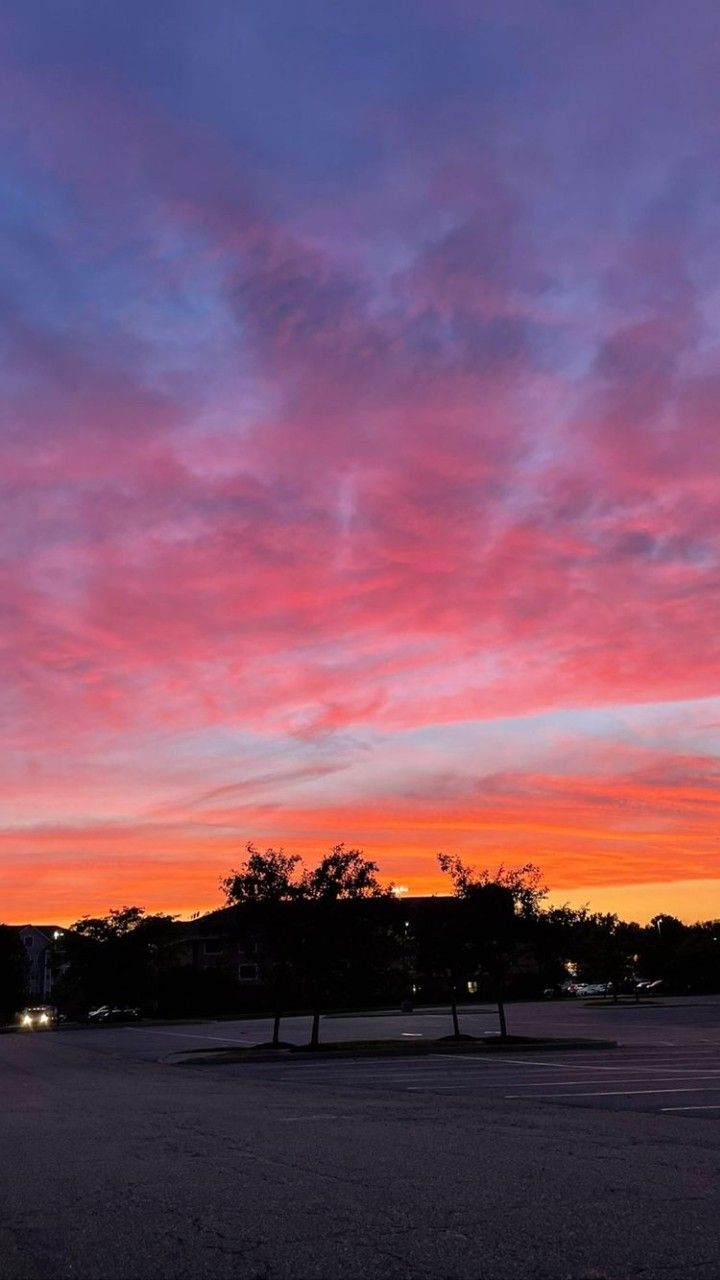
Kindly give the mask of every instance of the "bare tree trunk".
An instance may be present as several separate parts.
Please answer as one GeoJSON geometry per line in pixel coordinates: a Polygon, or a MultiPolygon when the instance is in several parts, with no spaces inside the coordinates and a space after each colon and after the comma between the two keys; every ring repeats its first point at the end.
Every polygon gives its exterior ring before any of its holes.
{"type": "Polygon", "coordinates": [[[273,1031],[272,1044],[273,1048],[279,1048],[280,1039],[281,1011],[277,1010],[274,1016],[273,1031]]]}
{"type": "Polygon", "coordinates": [[[460,1030],[457,1010],[456,995],[455,988],[453,987],[451,998],[451,1009],[453,1025],[453,1034],[455,1039],[460,1039],[460,1030]]]}
{"type": "Polygon", "coordinates": [[[320,1011],[316,1009],[313,1014],[312,1030],[311,1035],[310,1048],[319,1048],[319,1033],[320,1011]]]}
{"type": "Polygon", "coordinates": [[[500,979],[498,983],[496,999],[497,1003],[500,1031],[500,1036],[502,1040],[507,1039],[507,1027],[504,1003],[502,983],[500,979]]]}

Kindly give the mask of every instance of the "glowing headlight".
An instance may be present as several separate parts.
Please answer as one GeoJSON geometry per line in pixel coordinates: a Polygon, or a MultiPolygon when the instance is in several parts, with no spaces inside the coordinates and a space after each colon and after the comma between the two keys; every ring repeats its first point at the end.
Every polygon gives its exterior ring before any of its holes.
{"type": "Polygon", "coordinates": [[[47,1013],[41,1013],[39,1019],[40,1023],[48,1024],[49,1020],[47,1013]]]}
{"type": "Polygon", "coordinates": [[[21,1021],[24,1026],[32,1026],[32,1019],[30,1015],[26,1014],[21,1021]]]}

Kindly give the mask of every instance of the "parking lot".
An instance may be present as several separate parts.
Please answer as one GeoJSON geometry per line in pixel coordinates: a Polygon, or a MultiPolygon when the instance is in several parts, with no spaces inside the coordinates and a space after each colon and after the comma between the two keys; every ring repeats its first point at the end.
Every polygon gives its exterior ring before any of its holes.
{"type": "MultiPolygon", "coordinates": [[[[711,998],[612,1008],[567,1003],[510,1007],[511,1030],[517,1033],[615,1036],[619,1049],[380,1057],[174,1066],[167,1059],[181,1049],[235,1047],[268,1039],[269,1023],[244,1021],[72,1029],[0,1037],[0,1196],[0,1255],[4,1280],[185,1278],[430,1277],[590,1280],[717,1275],[720,1084],[720,1002],[711,998]]],[[[401,1016],[323,1019],[322,1034],[327,1041],[380,1035],[408,1042],[447,1033],[447,1013],[436,1010],[401,1016]]],[[[464,1027],[479,1035],[495,1030],[495,1011],[480,1007],[462,1014],[464,1027]]],[[[284,1025],[285,1037],[306,1043],[309,1021],[295,1018],[284,1025]]]]}
{"type": "MultiPolygon", "coordinates": [[[[641,1050],[613,1053],[611,1066],[598,1052],[533,1057],[531,1053],[493,1055],[479,1061],[477,1055],[434,1056],[410,1061],[347,1061],[274,1067],[273,1080],[276,1086],[316,1086],[326,1097],[329,1091],[397,1092],[454,1095],[462,1092],[485,1104],[496,1100],[652,1111],[662,1113],[701,1113],[720,1119],[720,1054],[709,1046],[703,1049],[641,1050]]],[[[227,1068],[223,1070],[249,1070],[257,1078],[257,1067],[227,1068]]]]}
{"type": "MultiPolygon", "coordinates": [[[[708,997],[691,1000],[669,999],[640,1004],[596,1005],[575,1002],[518,1005],[510,1008],[511,1029],[517,1034],[615,1038],[620,1046],[612,1052],[594,1050],[510,1052],[479,1057],[476,1053],[423,1056],[416,1059],[360,1059],[264,1064],[215,1064],[209,1069],[227,1076],[241,1071],[259,1084],[270,1078],[274,1088],[314,1087],[325,1092],[338,1090],[470,1094],[478,1101],[507,1101],[636,1110],[720,1119],[720,1000],[708,997]]],[[[267,1020],[237,1020],[180,1026],[150,1025],[59,1031],[60,1040],[114,1058],[161,1063],[177,1051],[247,1047],[268,1040],[271,1026],[267,1020]]],[[[323,1020],[323,1040],[364,1040],[374,1037],[418,1044],[449,1032],[449,1014],[443,1010],[422,1010],[409,1014],[328,1017],[323,1020]]],[[[479,1037],[496,1032],[496,1012],[490,1005],[461,1011],[462,1027],[479,1037]]],[[[289,1017],[282,1025],[283,1038],[298,1045],[308,1042],[309,1019],[289,1017]]]]}

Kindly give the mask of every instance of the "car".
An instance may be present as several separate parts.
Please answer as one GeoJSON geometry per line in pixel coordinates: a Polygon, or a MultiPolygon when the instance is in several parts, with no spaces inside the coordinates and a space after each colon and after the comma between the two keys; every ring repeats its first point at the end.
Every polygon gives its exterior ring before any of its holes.
{"type": "Polygon", "coordinates": [[[56,1026],[58,1021],[58,1014],[56,1009],[49,1005],[38,1005],[25,1007],[18,1015],[18,1023],[21,1030],[48,1030],[56,1026]]]}
{"type": "Polygon", "coordinates": [[[610,984],[604,983],[592,983],[583,982],[579,983],[574,983],[570,989],[571,993],[575,996],[581,998],[604,996],[608,994],[611,989],[610,984]]]}
{"type": "Polygon", "coordinates": [[[639,993],[656,993],[663,987],[663,979],[658,979],[654,980],[650,979],[638,979],[635,984],[635,991],[639,993]]]}
{"type": "Polygon", "coordinates": [[[546,987],[543,991],[544,998],[549,999],[560,999],[569,998],[575,995],[576,984],[574,982],[566,982],[560,985],[556,984],[551,986],[546,987]]]}
{"type": "Polygon", "coordinates": [[[139,1008],[130,1006],[108,1005],[102,1005],[90,1011],[87,1016],[87,1022],[98,1023],[133,1021],[139,1020],[141,1014],[139,1008]]]}

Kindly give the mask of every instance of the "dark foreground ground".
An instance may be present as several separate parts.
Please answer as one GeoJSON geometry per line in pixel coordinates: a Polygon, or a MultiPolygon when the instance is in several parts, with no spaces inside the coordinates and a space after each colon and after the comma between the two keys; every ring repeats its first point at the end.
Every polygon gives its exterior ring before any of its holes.
{"type": "MultiPolygon", "coordinates": [[[[533,1278],[549,1280],[716,1279],[720,1270],[720,1001],[709,998],[595,1010],[572,1004],[511,1007],[511,1030],[517,1033],[615,1036],[619,1050],[429,1058],[171,1066],[161,1059],[177,1050],[265,1040],[268,1025],[248,1023],[94,1029],[0,1037],[0,1275],[4,1279],[203,1277],[264,1278],[404,1277],[533,1278]]],[[[416,1014],[398,1018],[324,1020],[325,1038],[434,1036],[448,1031],[444,1015],[416,1014]]],[[[495,1030],[490,1010],[465,1016],[466,1030],[495,1030]]],[[[308,1025],[300,1020],[286,1027],[290,1039],[305,1040],[308,1025]]]]}

